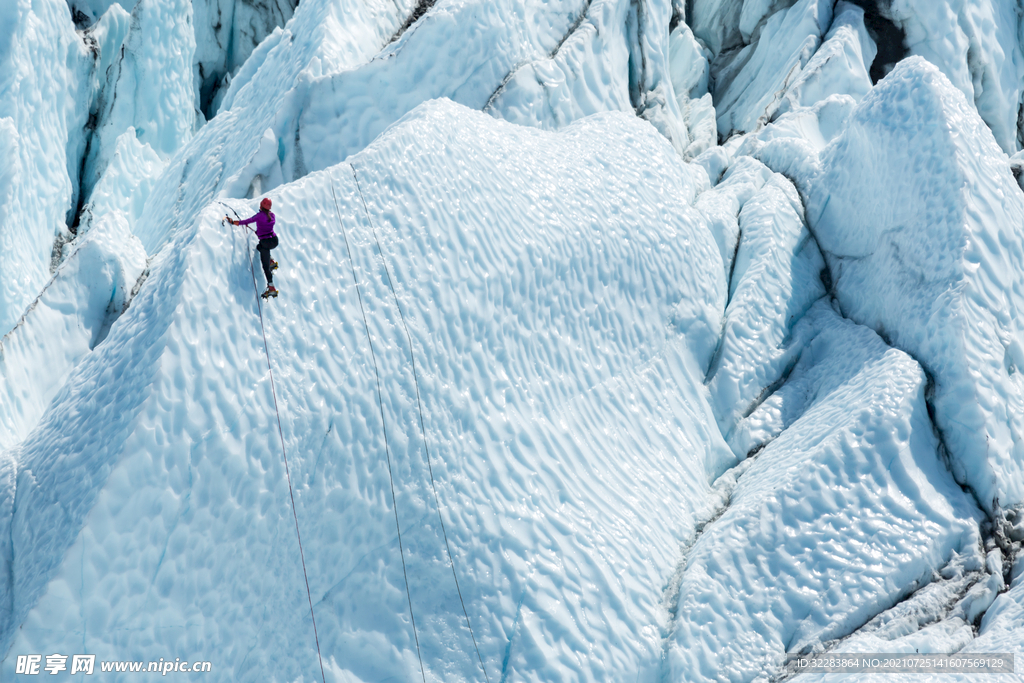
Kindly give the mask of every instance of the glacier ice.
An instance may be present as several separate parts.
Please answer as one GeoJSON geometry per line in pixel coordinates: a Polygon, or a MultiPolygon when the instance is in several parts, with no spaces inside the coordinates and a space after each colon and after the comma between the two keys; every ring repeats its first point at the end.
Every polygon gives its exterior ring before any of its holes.
{"type": "Polygon", "coordinates": [[[841,132],[821,154],[822,173],[811,185],[807,214],[830,268],[835,292],[845,315],[874,329],[921,362],[933,380],[935,416],[958,480],[972,488],[980,504],[989,510],[1024,502],[1024,447],[1019,430],[1024,401],[1018,367],[1024,367],[1024,329],[1019,315],[1021,279],[1024,275],[1024,244],[1017,226],[1024,224],[1024,198],[991,132],[959,91],[933,66],[918,56],[905,60],[858,105],[841,132]]]}
{"type": "MultiPolygon", "coordinates": [[[[103,174],[122,133],[131,128],[140,142],[150,148],[164,159],[168,159],[190,139],[196,126],[196,116],[192,62],[196,44],[192,29],[192,3],[188,0],[140,0],[133,8],[118,56],[107,70],[100,95],[96,127],[84,166],[83,186],[87,196],[103,174]]],[[[113,7],[107,12],[117,12],[121,8],[113,7]]]]}
{"type": "Polygon", "coordinates": [[[67,234],[77,192],[78,161],[84,148],[84,128],[88,118],[88,85],[92,67],[92,55],[76,35],[66,3],[62,0],[43,0],[31,3],[7,3],[0,13],[7,35],[0,39],[0,126],[3,130],[0,153],[6,171],[0,173],[0,261],[6,268],[0,283],[0,332],[7,333],[50,277],[51,257],[57,237],[67,234]]]}
{"type": "Polygon", "coordinates": [[[514,680],[747,681],[779,678],[787,651],[1023,652],[1024,522],[1017,304],[1021,268],[1021,22],[1016,4],[998,0],[499,0],[13,0],[0,5],[0,540],[0,679],[14,678],[19,656],[35,652],[95,652],[100,660],[210,659],[215,680],[320,680],[309,602],[313,602],[327,681],[416,680],[450,680],[514,680]],[[250,236],[221,219],[250,212],[268,194],[278,215],[281,298],[262,307],[250,236]]]}
{"type": "Polygon", "coordinates": [[[744,204],[739,215],[740,238],[730,272],[730,294],[725,313],[725,322],[714,362],[709,371],[708,384],[720,429],[739,456],[746,455],[755,445],[732,441],[734,431],[741,419],[748,415],[783,381],[796,360],[793,347],[786,345],[796,324],[817,300],[827,294],[821,279],[824,261],[803,220],[803,206],[795,187],[781,175],[775,174],[744,204]]]}
{"type": "Polygon", "coordinates": [[[787,83],[785,92],[772,117],[803,107],[811,107],[832,95],[843,94],[859,99],[869,91],[872,85],[868,71],[876,53],[876,46],[868,34],[864,22],[864,12],[860,7],[841,1],[834,8],[834,18],[821,46],[791,82],[787,83]]]}
{"type": "Polygon", "coordinates": [[[108,214],[119,214],[124,217],[132,234],[155,184],[167,163],[147,144],[140,141],[133,126],[129,126],[115,141],[113,153],[98,183],[90,194],[89,202],[83,207],[78,234],[86,234],[95,223],[108,214]]]}
{"type": "Polygon", "coordinates": [[[680,24],[669,35],[669,72],[676,101],[687,127],[689,144],[683,152],[686,157],[696,157],[716,144],[718,136],[712,96],[708,89],[710,70],[709,62],[710,52],[698,42],[687,24],[680,24]]]}
{"type": "Polygon", "coordinates": [[[400,24],[397,6],[392,3],[365,3],[360,0],[342,4],[313,0],[302,4],[286,27],[275,31],[265,39],[234,78],[222,102],[221,113],[201,129],[168,164],[151,191],[151,200],[147,202],[136,233],[149,253],[155,253],[168,240],[180,214],[192,216],[229,187],[246,197],[255,180],[263,193],[273,189],[266,177],[257,178],[261,170],[271,170],[274,164],[252,164],[262,149],[266,153],[265,132],[272,129],[283,180],[291,180],[309,172],[296,133],[300,104],[311,80],[324,74],[347,70],[371,58],[387,41],[400,24]]]}
{"type": "MultiPolygon", "coordinates": [[[[508,90],[515,81],[503,82],[515,67],[557,49],[562,32],[568,30],[582,11],[613,14],[610,28],[618,32],[629,4],[616,0],[596,0],[590,9],[583,0],[559,0],[555,2],[526,2],[474,0],[468,2],[436,4],[382,53],[356,69],[318,74],[311,79],[299,105],[301,111],[294,137],[299,143],[306,168],[316,171],[337,163],[363,148],[384,129],[424,101],[444,97],[477,109],[485,108],[502,85],[508,90]],[[461,33],[458,41],[449,40],[455,32],[461,33]]],[[[618,88],[612,91],[625,100],[621,108],[628,108],[628,91],[618,88]]],[[[609,45],[608,56],[625,49],[620,40],[618,45],[609,45]]],[[[591,108],[584,113],[594,113],[599,108],[591,108]]]]}
{"type": "MultiPolygon", "coordinates": [[[[272,192],[282,237],[280,284],[295,306],[264,309],[322,646],[360,681],[417,674],[388,491],[372,361],[340,231],[348,230],[378,368],[424,663],[438,675],[474,677],[475,661],[447,569],[428,487],[422,437],[427,437],[465,597],[490,676],[596,679],[626,668],[656,673],[661,658],[661,580],[671,572],[678,546],[703,512],[712,479],[736,461],[716,430],[697,357],[710,357],[715,339],[689,333],[697,328],[717,329],[726,291],[719,253],[699,214],[685,203],[705,172],[688,168],[652,127],[622,113],[590,117],[555,134],[514,126],[442,100],[421,108],[347,163],[272,192]],[[426,432],[419,431],[410,353],[415,354],[426,432]],[[566,661],[563,649],[602,652],[602,656],[566,661]],[[412,349],[400,329],[400,311],[412,332],[412,349]],[[388,288],[385,264],[396,284],[397,301],[388,288]]],[[[244,234],[219,222],[224,207],[214,204],[178,230],[153,262],[147,284],[102,344],[79,364],[34,433],[16,449],[18,505],[13,518],[15,613],[3,630],[14,651],[67,649],[86,635],[89,651],[144,657],[147,650],[184,648],[220,663],[225,678],[256,681],[271,667],[290,680],[315,663],[279,451],[267,434],[274,418],[244,234]]]]}
{"type": "Polygon", "coordinates": [[[719,173],[713,173],[715,186],[711,190],[702,193],[697,197],[694,205],[705,217],[718,246],[727,276],[732,271],[732,266],[738,245],[740,234],[739,216],[743,206],[772,177],[772,171],[766,166],[750,156],[740,156],[719,173]]]}
{"type": "Polygon", "coordinates": [[[891,3],[890,11],[894,19],[906,32],[906,46],[910,54],[922,56],[935,66],[972,102],[1003,150],[1011,154],[1021,148],[1024,139],[1019,112],[1022,101],[1024,72],[1024,54],[1021,49],[1020,7],[996,0],[979,0],[972,2],[933,2],[929,0],[900,0],[891,3]]]}
{"type": "Polygon", "coordinates": [[[807,315],[818,334],[805,352],[814,358],[795,369],[793,375],[816,378],[782,400],[784,406],[796,399],[800,415],[774,440],[767,444],[738,482],[729,509],[705,531],[687,556],[668,663],[671,680],[749,680],[772,673],[789,652],[798,652],[846,634],[923,583],[955,553],[978,542],[976,521],[982,514],[955,483],[938,456],[938,440],[931,429],[925,399],[926,378],[919,365],[903,353],[887,346],[874,332],[843,319],[822,302],[807,315]]]}
{"type": "Polygon", "coordinates": [[[833,4],[826,0],[800,0],[794,6],[772,15],[765,25],[757,42],[747,45],[731,56],[727,66],[717,69],[715,103],[720,137],[729,137],[733,132],[752,132],[771,119],[778,108],[782,97],[816,52],[832,21],[833,4]]]}
{"type": "Polygon", "coordinates": [[[278,27],[284,26],[294,13],[298,0],[194,0],[192,4],[195,46],[193,66],[198,94],[197,108],[202,116],[215,114],[232,79],[262,41],[278,27]]]}

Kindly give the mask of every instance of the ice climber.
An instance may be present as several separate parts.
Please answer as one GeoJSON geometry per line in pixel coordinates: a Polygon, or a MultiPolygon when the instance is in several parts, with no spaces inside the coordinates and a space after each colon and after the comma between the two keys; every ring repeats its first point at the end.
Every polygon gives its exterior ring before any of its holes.
{"type": "Polygon", "coordinates": [[[260,211],[250,218],[243,220],[233,220],[229,217],[225,217],[232,225],[248,225],[256,222],[255,233],[259,241],[256,248],[260,253],[261,264],[267,281],[267,290],[262,294],[262,298],[277,297],[278,291],[273,284],[273,276],[272,271],[278,268],[277,262],[271,258],[271,251],[278,246],[279,241],[274,231],[274,227],[276,220],[275,214],[271,212],[272,201],[268,198],[263,198],[260,204],[260,211]]]}

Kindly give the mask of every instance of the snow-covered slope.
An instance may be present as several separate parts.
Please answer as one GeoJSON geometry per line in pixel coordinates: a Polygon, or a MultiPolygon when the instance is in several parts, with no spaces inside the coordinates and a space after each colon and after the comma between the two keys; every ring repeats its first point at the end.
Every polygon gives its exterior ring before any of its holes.
{"type": "MultiPolygon", "coordinates": [[[[716,430],[701,379],[713,347],[725,289],[721,260],[699,213],[685,204],[707,182],[701,169],[688,169],[651,127],[622,114],[593,118],[553,135],[513,126],[442,101],[419,111],[348,163],[274,192],[282,238],[280,285],[285,294],[263,310],[322,649],[361,681],[417,676],[416,648],[409,620],[386,462],[390,457],[420,648],[431,676],[476,678],[478,666],[454,587],[430,483],[426,445],[466,606],[488,673],[547,680],[608,678],[624,668],[654,676],[660,661],[661,586],[676,560],[677,545],[707,512],[711,481],[735,460],[716,430]]],[[[225,208],[215,204],[172,234],[136,302],[115,324],[107,341],[79,367],[32,436],[17,451],[17,501],[11,526],[15,607],[4,633],[15,651],[61,651],[83,646],[91,652],[142,659],[157,648],[218,662],[218,680],[261,680],[270,669],[282,680],[313,674],[316,664],[244,234],[218,221],[225,208]]]]}

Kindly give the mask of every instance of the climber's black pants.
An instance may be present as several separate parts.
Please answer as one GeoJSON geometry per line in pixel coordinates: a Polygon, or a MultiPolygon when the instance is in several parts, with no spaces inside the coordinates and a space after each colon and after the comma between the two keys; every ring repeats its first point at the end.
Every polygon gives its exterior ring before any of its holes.
{"type": "Polygon", "coordinates": [[[278,237],[275,236],[270,238],[260,240],[256,248],[260,253],[261,263],[268,285],[272,283],[273,278],[271,268],[271,250],[277,247],[279,242],[278,237]]]}

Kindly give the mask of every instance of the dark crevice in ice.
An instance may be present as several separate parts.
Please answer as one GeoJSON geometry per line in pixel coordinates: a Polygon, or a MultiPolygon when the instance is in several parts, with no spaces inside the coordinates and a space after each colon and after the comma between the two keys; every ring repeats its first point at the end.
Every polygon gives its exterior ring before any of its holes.
{"type": "Polygon", "coordinates": [[[592,0],[587,0],[582,9],[571,25],[558,42],[554,49],[550,52],[549,57],[554,58],[558,53],[564,44],[577,30],[589,16],[589,12],[592,0]]]}
{"type": "Polygon", "coordinates": [[[399,29],[394,33],[388,42],[390,44],[396,41],[414,24],[432,8],[437,0],[419,0],[417,5],[406,19],[399,29]]]}
{"type": "Polygon", "coordinates": [[[669,32],[670,34],[677,28],[679,24],[684,23],[682,14],[678,12],[674,12],[670,20],[669,27],[669,32]]]}
{"type": "Polygon", "coordinates": [[[292,178],[294,180],[305,177],[309,172],[304,159],[304,154],[301,143],[301,126],[299,123],[301,112],[296,117],[296,127],[294,139],[294,144],[292,178]]]}
{"type": "MultiPolygon", "coordinates": [[[[1018,147],[1024,148],[1024,93],[1022,93],[1020,102],[1018,103],[1017,118],[1017,134],[1016,136],[1018,147]]],[[[1014,174],[1019,186],[1021,181],[1020,170],[1020,166],[1016,164],[1014,174]]]]}
{"type": "MultiPolygon", "coordinates": [[[[727,316],[723,315],[721,331],[704,379],[704,384],[709,385],[720,366],[720,362],[725,334],[725,327],[727,320],[727,316]]],[[[738,231],[732,259],[730,265],[730,269],[727,278],[727,296],[724,309],[727,313],[733,292],[733,284],[735,268],[743,234],[742,225],[738,231]]],[[[742,211],[742,206],[741,206],[738,213],[742,211]]]]}
{"type": "Polygon", "coordinates": [[[81,31],[90,27],[94,22],[93,18],[88,14],[82,11],[77,6],[72,5],[70,9],[71,10],[72,20],[77,30],[81,31]]]}
{"type": "MultiPolygon", "coordinates": [[[[580,12],[549,54],[549,58],[554,59],[565,43],[580,27],[588,18],[592,0],[586,0],[580,12]]],[[[485,112],[491,108],[496,100],[504,91],[507,85],[524,66],[535,63],[535,59],[529,59],[515,65],[505,76],[488,98],[481,110],[485,112]]]]}
{"type": "Polygon", "coordinates": [[[891,0],[849,0],[863,9],[865,25],[869,35],[876,45],[877,53],[869,71],[872,82],[876,83],[887,75],[897,63],[908,55],[905,31],[893,21],[890,10],[891,0]]]}
{"type": "Polygon", "coordinates": [[[789,89],[792,78],[800,73],[800,66],[798,62],[792,66],[787,74],[781,87],[773,94],[772,99],[765,107],[761,115],[755,124],[754,131],[758,131],[776,120],[776,116],[785,96],[789,89]]]}
{"type": "Polygon", "coordinates": [[[641,116],[645,108],[644,96],[646,89],[646,58],[643,46],[643,2],[639,0],[633,0],[627,16],[625,31],[629,47],[628,64],[628,85],[630,102],[637,115],[641,116]]]}
{"type": "MultiPolygon", "coordinates": [[[[92,104],[87,122],[84,129],[85,143],[82,155],[78,165],[78,186],[74,191],[73,207],[69,211],[67,223],[68,231],[73,238],[77,235],[87,200],[85,177],[87,172],[87,162],[90,156],[97,128],[99,111],[98,110],[99,104],[98,99],[92,104]]],[[[51,274],[56,268],[51,266],[51,274]]]]}
{"type": "MultiPolygon", "coordinates": [[[[77,166],[77,175],[68,174],[72,181],[72,198],[65,217],[66,228],[70,236],[64,235],[64,242],[70,241],[77,235],[86,199],[86,186],[85,179],[88,160],[98,124],[102,84],[105,74],[95,74],[100,82],[100,89],[90,95],[88,117],[83,129],[84,144],[81,149],[81,157],[74,161],[69,158],[69,166],[74,162],[77,166]]],[[[89,31],[83,29],[79,33],[92,61],[92,71],[98,70],[101,58],[99,45],[89,31]]],[[[58,235],[54,245],[54,254],[59,260],[51,260],[51,274],[55,271],[60,262],[63,244],[56,244],[62,238],[58,235]]]]}
{"type": "MultiPolygon", "coordinates": [[[[736,242],[727,279],[727,295],[725,307],[727,310],[732,298],[734,291],[733,285],[734,281],[735,268],[737,263],[740,246],[743,238],[743,231],[741,223],[737,233],[736,242]]],[[[742,205],[737,215],[737,221],[739,222],[740,215],[742,212],[742,205]]]]}
{"type": "Polygon", "coordinates": [[[693,531],[685,540],[680,543],[679,559],[663,590],[661,604],[666,616],[661,635],[662,642],[661,673],[659,680],[664,679],[667,673],[664,667],[668,663],[672,637],[678,617],[678,609],[681,586],[688,565],[691,552],[705,532],[717,522],[728,510],[732,503],[733,492],[740,478],[756,458],[756,452],[752,454],[718,477],[712,485],[712,492],[719,499],[717,504],[711,503],[698,518],[693,531]]]}
{"type": "Polygon", "coordinates": [[[146,265],[142,272],[134,284],[122,308],[121,313],[125,312],[130,306],[134,299],[138,294],[148,278],[150,274],[150,264],[153,258],[151,257],[147,259],[146,265]]]}
{"type": "MultiPolygon", "coordinates": [[[[884,327],[870,327],[889,348],[899,349],[918,364],[926,378],[925,401],[928,417],[938,444],[937,455],[956,483],[986,518],[980,526],[979,532],[986,552],[992,547],[999,547],[1003,557],[1003,587],[1001,593],[1009,589],[1014,560],[1022,550],[1022,542],[1012,542],[1009,531],[1018,514],[1024,514],[1019,510],[1000,512],[998,498],[992,503],[997,513],[989,515],[978,494],[967,482],[966,472],[951,457],[944,434],[936,418],[935,407],[935,390],[936,384],[933,373],[925,362],[896,344],[884,327]]],[[[843,259],[823,249],[806,215],[807,200],[800,191],[801,204],[804,211],[804,223],[826,262],[820,277],[835,310],[843,317],[857,324],[861,324],[845,313],[835,290],[843,259]],[[840,269],[837,275],[832,272],[833,267],[840,269]]],[[[987,608],[978,615],[973,624],[976,634],[987,608]]],[[[800,190],[800,186],[794,179],[782,173],[786,177],[800,190]]],[[[913,592],[904,597],[898,604],[913,596],[913,592]]],[[[865,623],[887,610],[880,610],[865,623]]],[[[848,636],[829,642],[836,643],[848,636]]],[[[856,633],[856,628],[850,634],[856,633]]]]}

